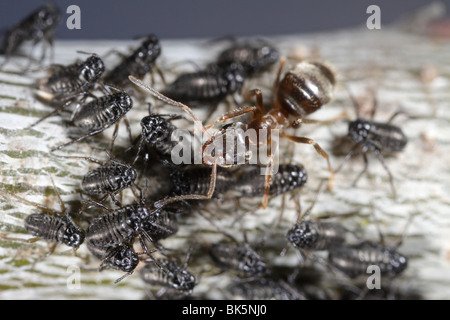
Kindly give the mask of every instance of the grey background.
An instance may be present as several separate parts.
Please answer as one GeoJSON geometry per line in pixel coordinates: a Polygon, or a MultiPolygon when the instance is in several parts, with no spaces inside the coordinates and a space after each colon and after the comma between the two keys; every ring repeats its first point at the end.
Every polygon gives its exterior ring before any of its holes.
{"type": "MultiPolygon", "coordinates": [[[[67,39],[130,39],[136,36],[154,33],[161,38],[188,38],[219,37],[228,35],[241,36],[292,34],[326,31],[326,30],[348,28],[364,24],[369,16],[366,12],[367,7],[372,4],[380,5],[382,26],[388,24],[407,13],[431,2],[427,0],[394,1],[390,0],[347,0],[343,1],[321,0],[283,0],[279,1],[255,0],[229,0],[225,1],[203,0],[191,0],[187,1],[163,0],[150,1],[136,0],[54,0],[63,12],[63,18],[57,30],[57,37],[67,39]],[[68,30],[65,22],[69,16],[66,12],[67,7],[72,4],[78,5],[81,10],[81,30],[68,30]]],[[[43,3],[45,1],[25,0],[8,1],[2,0],[0,4],[0,30],[4,31],[43,3]]]]}

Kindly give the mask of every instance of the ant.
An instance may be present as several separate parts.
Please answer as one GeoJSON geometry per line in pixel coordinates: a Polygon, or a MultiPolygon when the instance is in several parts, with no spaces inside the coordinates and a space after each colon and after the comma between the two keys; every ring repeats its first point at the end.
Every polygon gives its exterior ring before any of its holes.
{"type": "MultiPolygon", "coordinates": [[[[334,173],[327,153],[312,139],[290,135],[285,132],[289,127],[297,127],[303,123],[317,123],[315,120],[304,119],[304,117],[312,113],[331,100],[333,96],[333,89],[336,82],[335,76],[330,67],[325,64],[317,62],[301,62],[285,74],[284,78],[280,80],[281,71],[286,61],[282,60],[277,75],[274,87],[276,98],[270,110],[265,112],[261,90],[255,89],[249,92],[256,97],[256,106],[244,107],[226,114],[219,118],[207,127],[201,126],[201,130],[209,139],[202,147],[202,160],[203,164],[212,168],[210,187],[206,195],[185,195],[160,200],[155,203],[156,208],[175,201],[190,199],[210,199],[214,192],[217,167],[229,167],[239,164],[248,162],[253,155],[252,152],[247,152],[247,147],[259,150],[267,146],[268,156],[268,164],[266,170],[265,190],[262,208],[267,208],[269,191],[276,147],[272,150],[272,139],[277,130],[282,137],[298,143],[311,144],[320,155],[326,159],[330,175],[329,186],[330,190],[333,185],[334,173]],[[223,123],[230,119],[246,114],[253,113],[248,123],[236,122],[223,126],[218,133],[212,136],[206,131],[219,123],[223,123]],[[232,132],[233,144],[236,138],[238,143],[224,149],[223,139],[232,132]],[[252,128],[256,134],[256,139],[249,139],[246,132],[252,128]],[[267,135],[267,140],[261,139],[262,133],[267,135]],[[239,152],[242,148],[246,152],[239,152]]],[[[131,81],[165,103],[182,108],[196,123],[200,123],[189,107],[180,102],[175,101],[163,95],[134,77],[130,76],[131,81]]]]}

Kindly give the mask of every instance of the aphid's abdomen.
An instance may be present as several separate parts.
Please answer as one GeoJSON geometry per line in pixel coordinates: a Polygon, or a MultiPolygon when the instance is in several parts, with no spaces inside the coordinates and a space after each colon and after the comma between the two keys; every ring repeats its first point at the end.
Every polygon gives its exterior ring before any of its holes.
{"type": "Polygon", "coordinates": [[[63,243],[64,239],[64,233],[68,226],[68,222],[63,218],[58,216],[42,213],[37,214],[33,214],[26,217],[25,222],[25,229],[33,235],[40,238],[54,242],[63,243]]]}
{"type": "Polygon", "coordinates": [[[336,248],[330,251],[328,258],[331,264],[349,276],[354,277],[367,274],[367,270],[369,266],[375,266],[379,267],[381,275],[392,276],[398,275],[406,269],[407,265],[407,258],[399,253],[395,249],[380,245],[375,245],[363,244],[365,245],[349,246],[344,246],[336,248]]]}
{"type": "Polygon", "coordinates": [[[81,185],[81,189],[86,193],[90,195],[100,195],[113,193],[125,189],[133,184],[137,176],[136,170],[128,166],[116,164],[102,166],[88,172],[83,178],[81,185]]]}
{"type": "Polygon", "coordinates": [[[373,144],[380,147],[383,152],[389,152],[402,151],[407,143],[407,138],[403,132],[399,127],[385,123],[381,123],[373,122],[367,140],[373,141],[373,144]]]}
{"type": "Polygon", "coordinates": [[[155,264],[147,264],[141,268],[140,273],[141,279],[147,284],[154,286],[159,286],[163,287],[177,290],[182,291],[190,291],[194,288],[196,280],[194,275],[180,267],[176,264],[168,260],[158,260],[159,267],[155,264]]]}
{"type": "Polygon", "coordinates": [[[268,278],[259,278],[250,280],[235,282],[226,288],[232,299],[247,300],[306,300],[305,296],[297,290],[286,283],[268,278]]]}
{"type": "MultiPolygon", "coordinates": [[[[195,167],[192,167],[185,170],[179,170],[171,174],[171,189],[174,194],[179,195],[190,195],[195,194],[202,195],[207,194],[210,186],[211,176],[211,168],[203,166],[199,166],[195,167]]],[[[222,195],[232,187],[235,182],[234,176],[228,171],[221,168],[218,168],[216,176],[216,183],[213,197],[222,195]]]]}
{"type": "Polygon", "coordinates": [[[87,242],[89,242],[96,247],[102,248],[119,245],[125,242],[128,242],[136,237],[141,227],[141,222],[139,217],[135,217],[136,209],[134,205],[130,205],[102,214],[101,216],[93,220],[87,230],[87,242]]]}
{"type": "Polygon", "coordinates": [[[132,106],[132,101],[129,95],[123,92],[120,93],[104,96],[94,100],[80,107],[73,120],[74,125],[87,131],[93,131],[102,130],[107,128],[114,124],[130,110],[132,106]]]}
{"type": "Polygon", "coordinates": [[[205,72],[197,72],[199,73],[184,74],[179,77],[171,84],[166,87],[165,92],[166,95],[171,98],[184,103],[213,103],[222,99],[227,95],[227,81],[220,76],[213,73],[205,72]]]}
{"type": "Polygon", "coordinates": [[[258,254],[246,244],[238,244],[218,243],[211,246],[209,253],[216,265],[225,270],[229,270],[234,271],[243,276],[250,277],[264,274],[266,271],[266,264],[262,257],[258,254]]]}
{"type": "MultiPolygon", "coordinates": [[[[278,171],[271,176],[269,195],[274,196],[282,194],[301,187],[305,185],[307,181],[307,173],[303,166],[299,165],[283,164],[278,166],[278,171]]],[[[265,182],[266,178],[265,171],[266,167],[258,166],[249,166],[243,169],[243,173],[239,175],[234,189],[241,195],[244,197],[252,197],[263,196],[265,191],[265,182]]]]}

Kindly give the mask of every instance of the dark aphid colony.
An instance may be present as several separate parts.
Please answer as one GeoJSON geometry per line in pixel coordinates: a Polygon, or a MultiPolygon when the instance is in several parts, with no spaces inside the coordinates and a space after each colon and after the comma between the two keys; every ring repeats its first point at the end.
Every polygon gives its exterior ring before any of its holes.
{"type": "MultiPolygon", "coordinates": [[[[145,298],[203,298],[201,291],[204,283],[228,299],[269,300],[299,300],[345,296],[344,288],[359,293],[365,291],[355,279],[366,274],[370,266],[378,266],[382,276],[399,280],[408,267],[408,257],[398,251],[399,244],[393,246],[367,241],[360,236],[357,243],[350,243],[347,238],[350,228],[342,215],[336,214],[334,221],[310,217],[312,206],[301,216],[300,197],[310,194],[310,187],[319,182],[319,189],[328,182],[328,192],[332,195],[340,186],[335,184],[335,175],[342,174],[341,168],[352,156],[361,153],[366,167],[354,182],[367,170],[369,152],[375,154],[388,173],[394,194],[393,178],[384,160],[383,153],[403,151],[409,139],[400,128],[388,122],[378,122],[362,117],[353,98],[358,117],[349,123],[348,133],[352,146],[338,169],[334,170],[325,144],[301,135],[303,124],[323,125],[320,120],[307,118],[332,101],[340,84],[333,66],[323,61],[297,61],[289,66],[277,46],[261,39],[239,40],[217,53],[210,53],[208,63],[196,72],[183,73],[165,66],[163,43],[156,35],[149,33],[127,54],[122,54],[117,64],[110,68],[95,52],[70,64],[43,65],[48,46],[53,46],[54,31],[61,14],[54,4],[46,4],[6,31],[1,51],[6,60],[0,67],[20,53],[25,42],[43,45],[40,71],[46,68],[46,76],[39,76],[33,91],[36,99],[55,109],[31,125],[28,129],[55,115],[69,113],[70,119],[57,118],[52,122],[67,126],[70,140],[49,150],[49,158],[69,162],[76,169],[62,172],[49,165],[59,176],[79,179],[79,183],[70,191],[72,214],[67,210],[55,185],[61,212],[27,200],[11,191],[2,183],[0,193],[5,200],[13,198],[39,209],[40,213],[22,214],[24,229],[35,237],[27,240],[0,235],[4,240],[33,242],[39,239],[73,248],[81,263],[94,261],[95,268],[85,268],[82,272],[97,272],[111,269],[122,287],[132,277],[139,277],[145,298]],[[321,177],[312,167],[307,155],[298,160],[288,145],[309,144],[326,161],[325,176],[321,177]],[[211,122],[201,123],[194,106],[207,105],[214,111],[227,104],[234,108],[211,122]],[[319,276],[311,280],[319,293],[315,294],[297,281],[298,277],[308,278],[309,274],[302,274],[305,264],[297,259],[299,255],[310,258],[307,265],[319,276]],[[298,216],[286,224],[280,211],[297,204],[298,216]],[[263,233],[262,241],[257,245],[249,245],[246,233],[263,233]],[[157,99],[151,103],[137,96],[139,87],[157,99]],[[179,263],[190,244],[202,248],[193,254],[189,250],[184,263],[179,263]],[[118,134],[121,120],[126,124],[126,139],[118,134]],[[106,150],[107,161],[98,160],[98,150],[106,150]],[[239,241],[233,236],[242,229],[245,241],[239,241]],[[152,79],[152,87],[144,83],[148,73],[152,79]],[[114,129],[112,136],[102,133],[109,128],[114,129]],[[271,217],[279,213],[278,224],[271,217]],[[91,163],[88,171],[83,159],[91,163]],[[254,88],[247,88],[247,78],[254,88]]],[[[126,52],[119,48],[110,48],[110,52],[126,52]]]]}

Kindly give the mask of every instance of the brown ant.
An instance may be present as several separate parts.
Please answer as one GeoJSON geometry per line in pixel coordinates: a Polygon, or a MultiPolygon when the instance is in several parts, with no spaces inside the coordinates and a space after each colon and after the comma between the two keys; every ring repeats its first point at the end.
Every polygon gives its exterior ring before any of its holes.
{"type": "MultiPolygon", "coordinates": [[[[256,105],[243,108],[227,113],[206,127],[202,125],[201,129],[209,139],[202,147],[202,164],[212,167],[211,181],[207,195],[189,195],[177,196],[160,200],[155,203],[155,207],[161,207],[171,202],[190,199],[210,199],[214,193],[217,167],[229,167],[244,163],[248,163],[253,154],[247,151],[249,146],[257,151],[267,146],[268,162],[266,173],[264,198],[262,208],[267,207],[271,177],[273,171],[274,155],[272,141],[274,131],[278,131],[281,136],[295,142],[312,144],[317,152],[326,159],[331,176],[329,182],[329,188],[332,188],[334,173],[327,153],[312,139],[290,135],[285,132],[288,128],[297,127],[303,123],[316,123],[317,121],[303,118],[318,109],[332,99],[335,82],[335,77],[331,69],[325,64],[314,62],[301,62],[285,74],[284,78],[280,82],[280,75],[285,61],[281,61],[274,86],[275,100],[272,106],[268,111],[264,110],[262,92],[258,89],[254,89],[249,93],[256,96],[256,105]],[[207,129],[214,127],[217,123],[224,123],[228,120],[246,114],[251,112],[251,118],[249,122],[236,122],[225,125],[219,130],[219,134],[211,135],[207,133],[207,129]],[[223,143],[226,134],[231,133],[233,137],[233,146],[225,148],[223,143]],[[252,128],[257,135],[252,139],[245,132],[252,128]],[[267,139],[261,139],[262,133],[267,135],[267,139]]],[[[180,107],[188,113],[195,122],[200,123],[189,107],[180,102],[176,102],[144,84],[134,77],[130,76],[132,82],[162,101],[171,105],[180,107]]]]}

